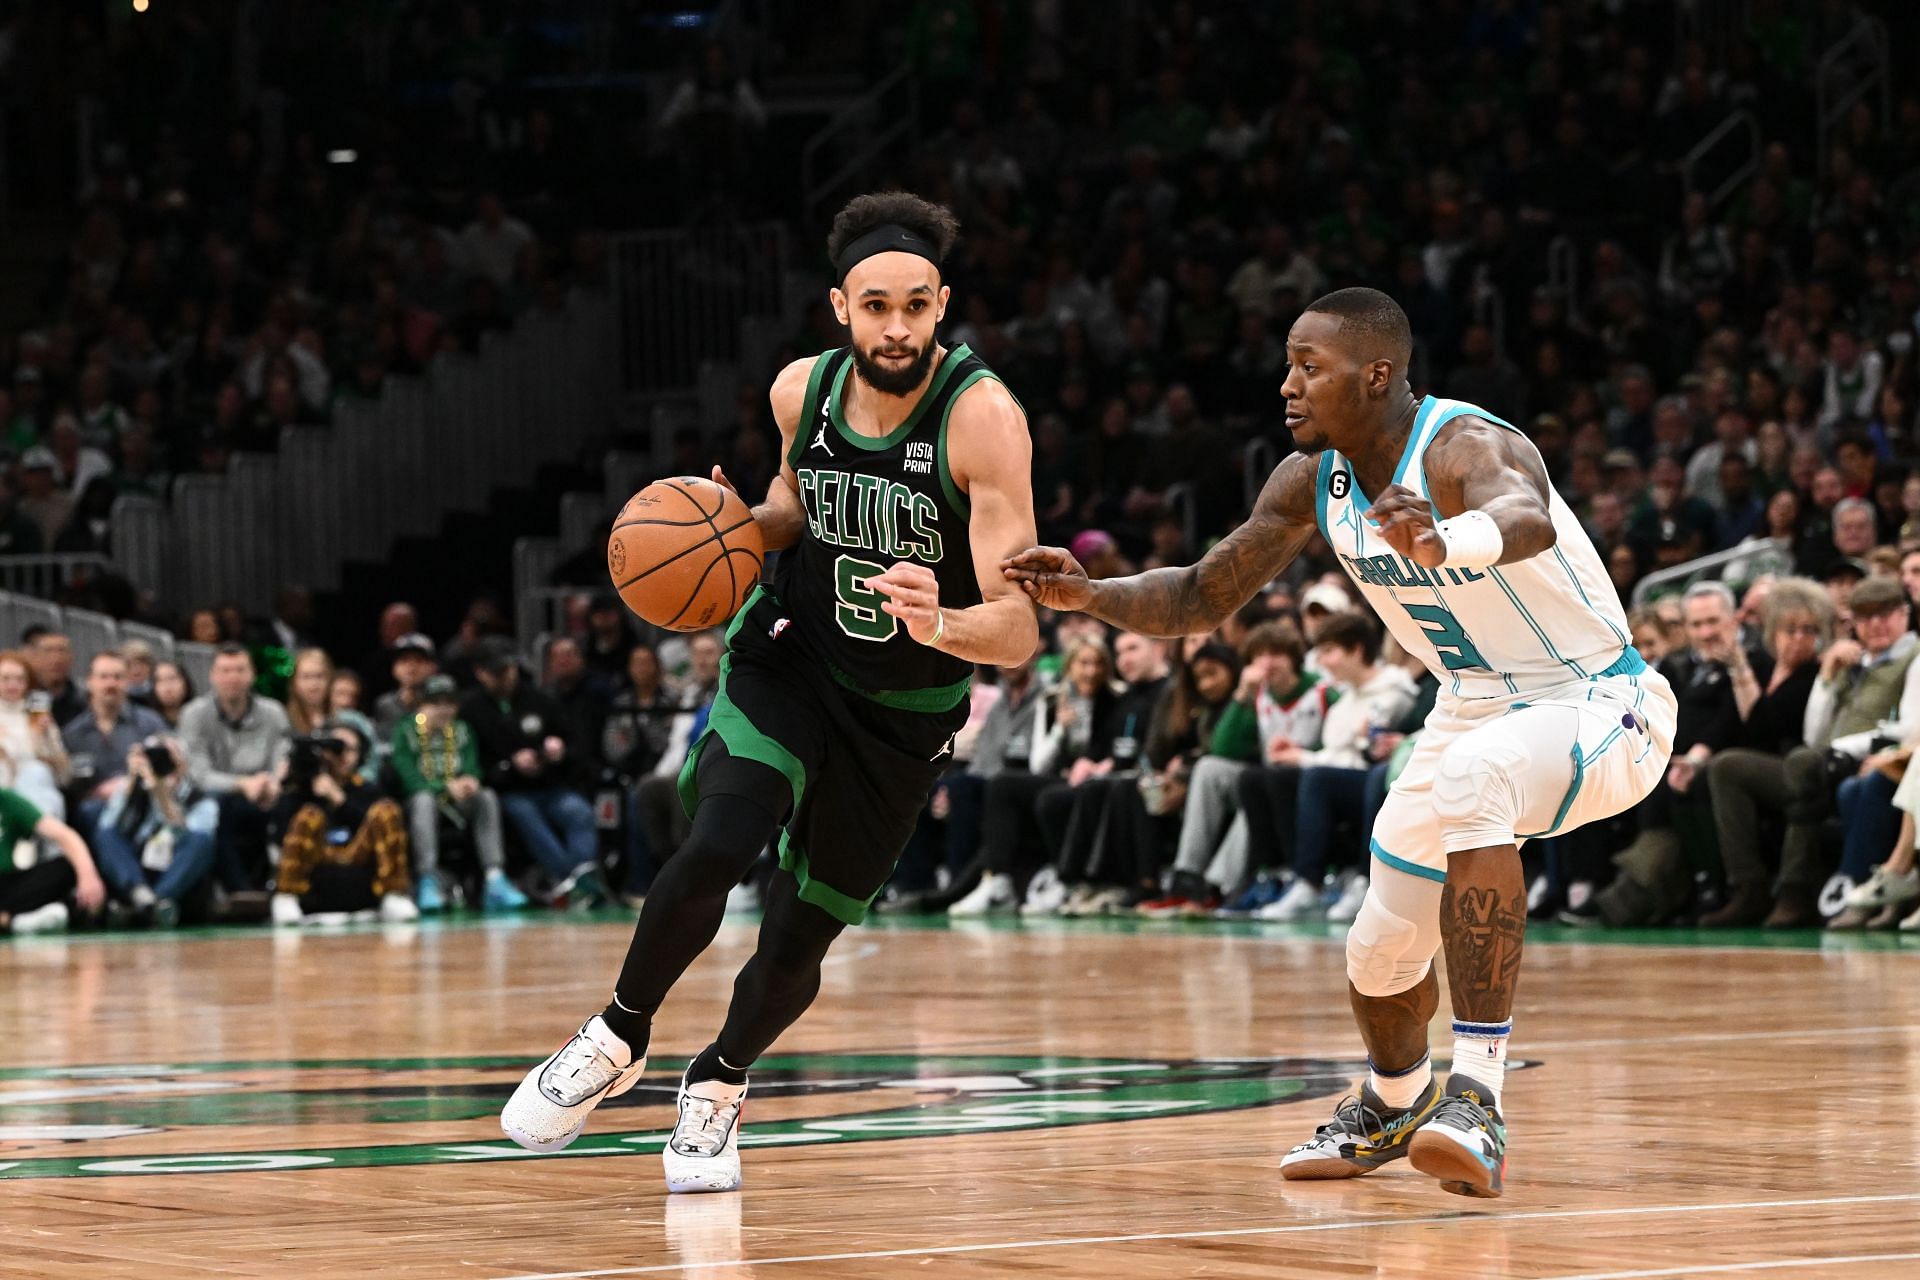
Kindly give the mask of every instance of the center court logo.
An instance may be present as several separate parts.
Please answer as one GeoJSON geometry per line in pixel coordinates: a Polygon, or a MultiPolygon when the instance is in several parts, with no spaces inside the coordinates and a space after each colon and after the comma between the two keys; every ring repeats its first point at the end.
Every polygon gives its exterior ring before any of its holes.
{"type": "MultiPolygon", "coordinates": [[[[595,1112],[596,1128],[562,1152],[540,1156],[498,1138],[494,1117],[528,1063],[518,1056],[176,1064],[0,1071],[0,1180],[254,1172],[458,1164],[658,1153],[671,1131],[677,1073],[648,1074],[632,1091],[595,1112]],[[308,1128],[399,1124],[414,1132],[446,1129],[442,1141],[335,1147],[289,1146],[308,1128]],[[57,1142],[74,1155],[40,1154],[57,1142]]],[[[1032,1130],[1240,1110],[1341,1096],[1365,1070],[1365,1061],[1307,1058],[1174,1060],[1047,1057],[800,1054],[763,1058],[753,1071],[754,1114],[740,1141],[743,1147],[775,1147],[1032,1130]]]]}

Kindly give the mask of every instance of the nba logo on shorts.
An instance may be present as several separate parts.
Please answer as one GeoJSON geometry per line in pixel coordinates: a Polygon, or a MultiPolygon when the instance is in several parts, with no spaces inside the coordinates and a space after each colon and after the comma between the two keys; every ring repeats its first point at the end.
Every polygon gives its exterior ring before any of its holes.
{"type": "Polygon", "coordinates": [[[778,639],[781,635],[790,625],[790,619],[783,617],[776,620],[768,632],[771,639],[778,639]]]}

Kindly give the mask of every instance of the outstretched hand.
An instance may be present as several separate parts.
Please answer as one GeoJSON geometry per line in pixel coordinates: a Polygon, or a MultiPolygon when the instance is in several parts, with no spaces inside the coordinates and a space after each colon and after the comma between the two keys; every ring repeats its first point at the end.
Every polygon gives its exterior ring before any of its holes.
{"type": "Polygon", "coordinates": [[[1446,543],[1436,528],[1429,500],[1403,485],[1396,483],[1386,487],[1365,514],[1378,525],[1382,537],[1394,550],[1422,567],[1437,568],[1444,563],[1447,550],[1446,543]]]}
{"type": "Polygon", "coordinates": [[[1034,547],[1002,560],[1000,569],[1006,579],[1017,584],[1026,595],[1044,607],[1064,611],[1084,611],[1092,601],[1091,582],[1085,570],[1066,549],[1055,547],[1034,547]]]}

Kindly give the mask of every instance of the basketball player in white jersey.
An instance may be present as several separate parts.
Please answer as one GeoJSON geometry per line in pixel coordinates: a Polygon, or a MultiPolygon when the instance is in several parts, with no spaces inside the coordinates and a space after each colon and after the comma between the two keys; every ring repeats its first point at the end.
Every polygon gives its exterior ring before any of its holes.
{"type": "Polygon", "coordinates": [[[1291,328],[1283,395],[1298,448],[1271,475],[1250,518],[1194,565],[1093,582],[1065,550],[1038,547],[1006,560],[1002,570],[1041,605],[1086,612],[1119,627],[1159,637],[1208,631],[1236,611],[1322,533],[1386,628],[1442,682],[1437,705],[1373,827],[1370,888],[1346,942],[1351,1003],[1369,1054],[1370,1078],[1309,1141],[1289,1151],[1280,1168],[1287,1179],[1352,1178],[1403,1156],[1455,1194],[1490,1197],[1502,1194],[1507,1140],[1500,1104],[1527,905],[1518,842],[1562,833],[1629,808],[1649,793],[1668,766],[1676,704],[1669,686],[1633,649],[1620,601],[1577,518],[1551,487],[1536,448],[1509,424],[1470,404],[1412,395],[1406,376],[1412,341],[1405,312],[1384,293],[1353,287],[1319,298],[1291,328]],[[1430,1068],[1427,1031],[1440,997],[1432,957],[1444,944],[1454,1017],[1451,1073],[1443,1089],[1430,1068]]]}

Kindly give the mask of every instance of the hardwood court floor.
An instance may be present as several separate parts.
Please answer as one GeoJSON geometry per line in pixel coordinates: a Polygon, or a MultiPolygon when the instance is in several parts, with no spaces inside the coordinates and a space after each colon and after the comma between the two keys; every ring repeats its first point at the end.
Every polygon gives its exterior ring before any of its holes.
{"type": "Polygon", "coordinates": [[[1348,1018],[1338,933],[1319,926],[1061,923],[963,928],[889,921],[849,934],[830,961],[820,1002],[755,1073],[743,1194],[667,1198],[657,1158],[678,1071],[710,1035],[753,929],[732,922],[662,1013],[649,1077],[565,1154],[531,1158],[502,1141],[494,1115],[523,1070],[601,1004],[625,946],[627,924],[546,919],[283,936],[246,932],[15,940],[0,953],[0,1276],[674,1276],[776,1279],[920,1276],[1620,1277],[1751,1274],[1832,1277],[1920,1276],[1920,1140],[1911,1117],[1920,1079],[1920,944],[1906,940],[1739,939],[1692,947],[1672,933],[1628,941],[1536,933],[1524,968],[1508,1106],[1514,1141],[1504,1200],[1452,1198],[1404,1165],[1355,1183],[1285,1184],[1274,1170],[1281,1153],[1322,1121],[1364,1065],[1348,1018]]]}

